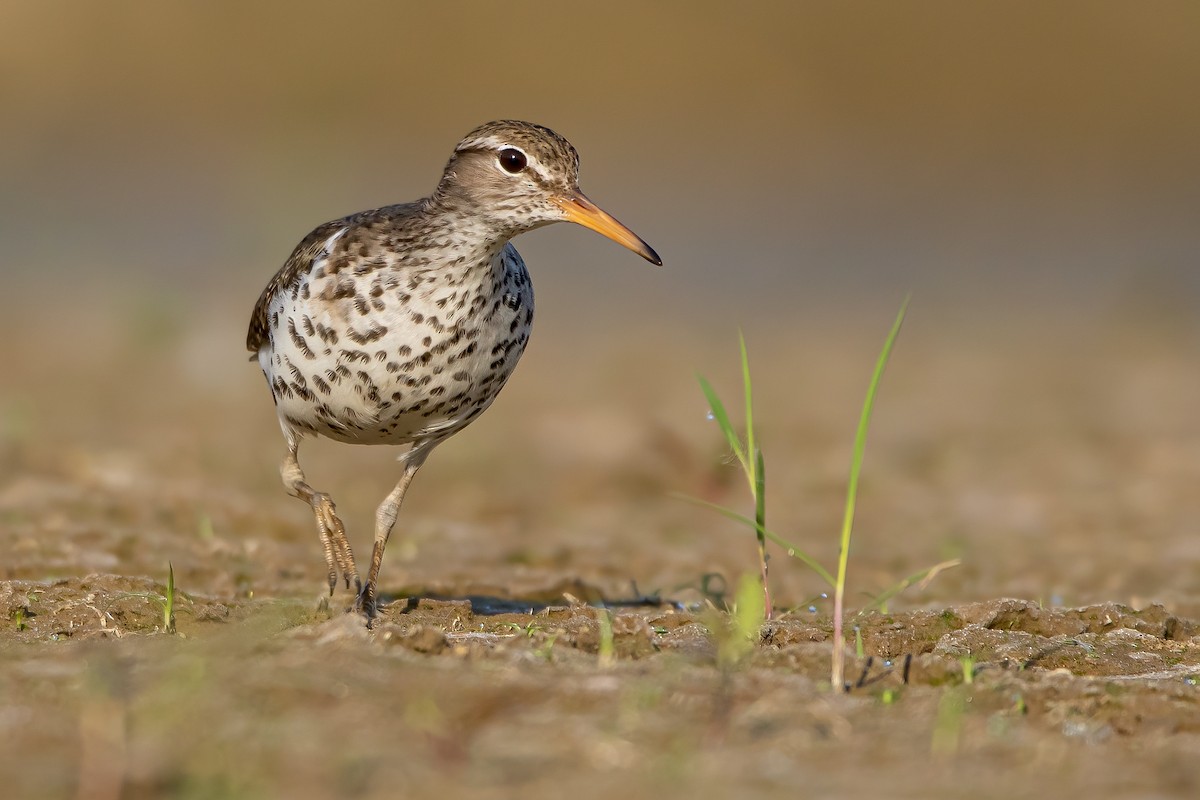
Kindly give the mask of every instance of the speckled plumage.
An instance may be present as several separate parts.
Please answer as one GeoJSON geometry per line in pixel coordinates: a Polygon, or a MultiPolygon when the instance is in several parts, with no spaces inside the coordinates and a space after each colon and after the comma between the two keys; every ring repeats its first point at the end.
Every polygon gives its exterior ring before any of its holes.
{"type": "Polygon", "coordinates": [[[589,202],[577,189],[578,155],[570,143],[549,129],[523,122],[503,121],[484,124],[467,135],[456,148],[433,195],[416,202],[366,211],[321,225],[304,238],[258,298],[246,338],[269,384],[289,451],[281,471],[289,492],[311,504],[325,550],[331,592],[339,570],[348,584],[359,582],[352,552],[331,500],[306,484],[295,455],[302,437],[319,434],[346,443],[412,445],[400,458],[405,466],[402,480],[379,508],[371,570],[357,602],[373,617],[378,566],[408,484],[432,448],[470,423],[490,405],[513,371],[527,344],[533,318],[533,290],[525,265],[509,240],[520,233],[560,220],[575,221],[616,240],[655,263],[662,263],[645,243],[589,202]]]}

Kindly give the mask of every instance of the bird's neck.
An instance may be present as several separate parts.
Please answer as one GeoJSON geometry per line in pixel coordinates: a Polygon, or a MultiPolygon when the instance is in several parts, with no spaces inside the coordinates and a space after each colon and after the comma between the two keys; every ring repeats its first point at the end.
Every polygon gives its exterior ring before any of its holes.
{"type": "Polygon", "coordinates": [[[429,240],[438,246],[453,251],[456,258],[464,263],[486,263],[496,256],[512,238],[523,231],[510,229],[500,224],[477,205],[462,198],[440,193],[436,193],[421,202],[418,213],[421,219],[421,228],[429,232],[429,240]]]}

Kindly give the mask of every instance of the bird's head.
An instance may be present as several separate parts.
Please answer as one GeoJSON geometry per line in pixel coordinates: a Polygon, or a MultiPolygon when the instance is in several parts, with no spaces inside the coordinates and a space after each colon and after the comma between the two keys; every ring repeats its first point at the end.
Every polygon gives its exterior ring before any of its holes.
{"type": "Polygon", "coordinates": [[[495,121],[479,126],[464,137],[449,160],[435,196],[469,208],[471,213],[485,217],[488,223],[507,237],[558,221],[574,222],[595,231],[628,248],[654,264],[661,265],[661,260],[652,248],[629,229],[590,201],[578,187],[579,156],[574,147],[564,138],[548,128],[527,122],[513,121],[495,121]]]}

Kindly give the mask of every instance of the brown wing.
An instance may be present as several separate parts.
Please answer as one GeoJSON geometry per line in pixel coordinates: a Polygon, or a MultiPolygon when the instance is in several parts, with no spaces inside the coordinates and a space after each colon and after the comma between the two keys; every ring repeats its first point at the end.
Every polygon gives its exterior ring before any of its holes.
{"type": "Polygon", "coordinates": [[[390,269],[403,269],[411,265],[404,263],[406,255],[413,251],[414,244],[429,238],[429,225],[414,224],[414,219],[429,198],[415,203],[400,204],[360,212],[319,226],[305,237],[259,296],[251,317],[246,342],[248,351],[256,353],[268,339],[269,331],[267,316],[269,306],[277,292],[291,290],[311,268],[314,260],[324,253],[325,242],[340,229],[345,228],[347,233],[339,238],[332,255],[354,254],[352,259],[388,262],[390,269]]]}
{"type": "Polygon", "coordinates": [[[322,250],[324,242],[340,228],[344,227],[352,221],[353,216],[325,223],[313,230],[299,243],[281,268],[269,282],[257,300],[250,320],[246,343],[247,349],[255,354],[268,339],[268,327],[267,312],[271,302],[278,291],[290,289],[310,268],[314,259],[322,250]]]}

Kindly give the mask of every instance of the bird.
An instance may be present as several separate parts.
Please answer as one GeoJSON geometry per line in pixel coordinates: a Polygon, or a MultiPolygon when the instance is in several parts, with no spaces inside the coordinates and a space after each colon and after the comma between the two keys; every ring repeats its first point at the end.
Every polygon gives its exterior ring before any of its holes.
{"type": "Polygon", "coordinates": [[[564,220],[599,233],[660,267],[663,261],[645,241],[591,201],[578,187],[579,155],[568,140],[545,126],[514,120],[498,120],[476,127],[458,142],[433,193],[417,201],[363,211],[320,225],[304,237],[258,297],[250,319],[246,344],[266,379],[288,450],[279,470],[287,492],[311,506],[325,558],[330,598],[341,575],[347,590],[354,586],[353,606],[371,624],[378,614],[378,579],[384,553],[411,481],[434,448],[468,426],[491,405],[511,375],[528,343],[534,312],[533,287],[524,262],[510,240],[520,234],[564,220]],[[313,435],[349,444],[402,446],[399,481],[376,509],[373,550],[365,582],[361,580],[346,530],[328,493],[310,487],[297,459],[300,442],[313,435]]]}

